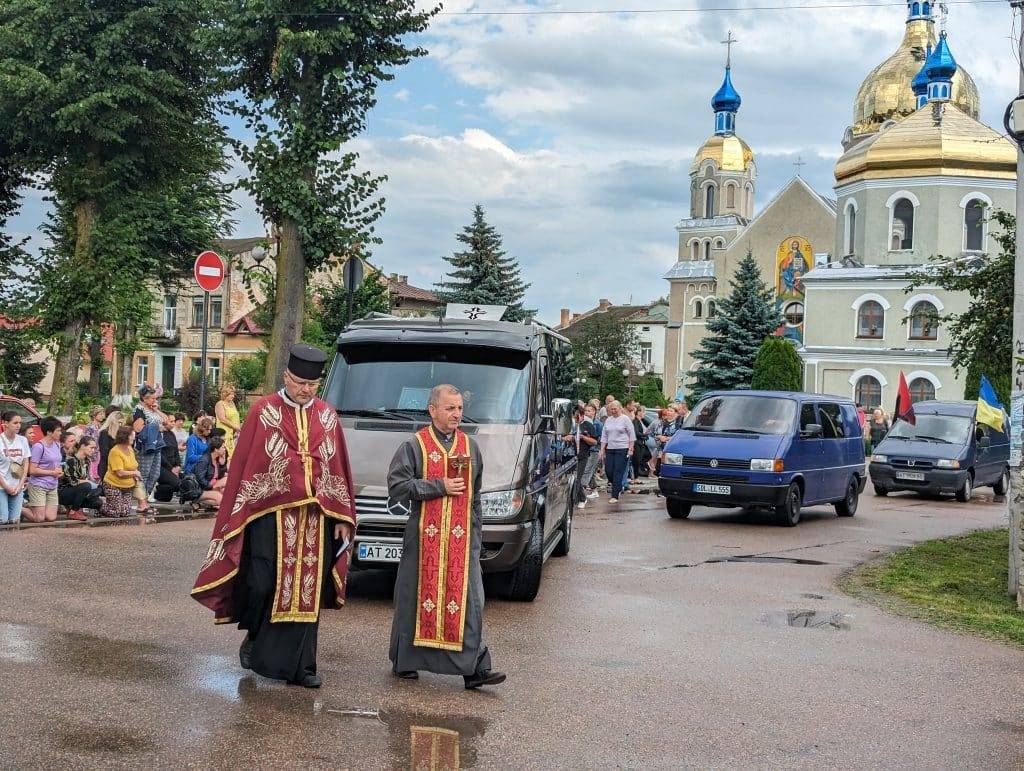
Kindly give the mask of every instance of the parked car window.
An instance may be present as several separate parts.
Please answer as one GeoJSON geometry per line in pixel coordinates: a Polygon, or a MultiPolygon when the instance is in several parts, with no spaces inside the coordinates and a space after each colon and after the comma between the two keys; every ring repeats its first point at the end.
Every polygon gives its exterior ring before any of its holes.
{"type": "Polygon", "coordinates": [[[844,438],[845,433],[840,406],[834,403],[823,403],[818,406],[823,428],[823,438],[832,439],[844,438]]]}
{"type": "Polygon", "coordinates": [[[809,425],[818,423],[814,405],[813,403],[806,403],[801,406],[800,421],[800,431],[807,431],[809,425]]]}

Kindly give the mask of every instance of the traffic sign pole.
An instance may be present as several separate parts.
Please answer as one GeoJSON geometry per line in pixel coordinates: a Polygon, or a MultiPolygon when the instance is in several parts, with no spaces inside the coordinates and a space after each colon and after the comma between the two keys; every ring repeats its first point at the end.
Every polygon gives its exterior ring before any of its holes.
{"type": "Polygon", "coordinates": [[[204,290],[200,368],[199,410],[202,410],[205,403],[206,391],[208,340],[209,318],[211,293],[220,290],[225,274],[224,262],[216,252],[208,250],[201,253],[197,258],[194,265],[194,276],[199,287],[204,290]]]}
{"type": "Polygon", "coordinates": [[[203,311],[203,318],[201,340],[201,352],[199,406],[200,411],[204,410],[205,401],[207,364],[209,307],[210,303],[210,291],[204,292],[203,311]]]}

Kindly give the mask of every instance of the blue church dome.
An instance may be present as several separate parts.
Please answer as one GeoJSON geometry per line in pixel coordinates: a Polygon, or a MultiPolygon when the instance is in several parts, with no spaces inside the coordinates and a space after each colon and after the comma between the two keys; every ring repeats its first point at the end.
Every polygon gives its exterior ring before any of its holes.
{"type": "Polygon", "coordinates": [[[735,89],[731,80],[731,67],[727,66],[725,72],[723,83],[713,97],[711,104],[714,112],[737,112],[741,104],[741,97],[735,89]]]}
{"type": "Polygon", "coordinates": [[[926,94],[929,81],[927,72],[928,60],[931,54],[931,46],[929,45],[925,61],[918,73],[911,81],[911,87],[914,94],[919,97],[926,94]]]}
{"type": "Polygon", "coordinates": [[[928,57],[925,62],[924,70],[929,80],[951,80],[957,70],[957,64],[949,48],[945,31],[943,31],[935,48],[928,57]]]}

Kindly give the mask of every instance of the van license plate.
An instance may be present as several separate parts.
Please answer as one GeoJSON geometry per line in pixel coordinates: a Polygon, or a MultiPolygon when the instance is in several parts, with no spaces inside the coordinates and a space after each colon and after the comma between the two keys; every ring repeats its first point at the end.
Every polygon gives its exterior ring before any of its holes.
{"type": "Polygon", "coordinates": [[[357,557],[360,561],[396,563],[400,562],[403,548],[401,544],[361,542],[358,545],[357,557]]]}
{"type": "Polygon", "coordinates": [[[925,481],[925,474],[922,472],[897,472],[895,476],[898,479],[912,481],[925,481]]]}
{"type": "Polygon", "coordinates": [[[727,485],[717,485],[698,483],[693,483],[693,492],[702,493],[724,495],[729,495],[731,492],[731,486],[727,485]]]}

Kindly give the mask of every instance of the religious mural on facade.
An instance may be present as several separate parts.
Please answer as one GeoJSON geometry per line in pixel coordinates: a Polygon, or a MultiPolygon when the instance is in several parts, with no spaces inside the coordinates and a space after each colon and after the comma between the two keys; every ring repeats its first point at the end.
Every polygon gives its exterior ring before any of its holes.
{"type": "Polygon", "coordinates": [[[775,284],[776,304],[784,319],[784,323],[778,331],[779,335],[801,343],[803,338],[804,302],[805,291],[802,277],[813,267],[813,254],[810,242],[802,236],[789,236],[780,243],[777,251],[775,284]]]}

